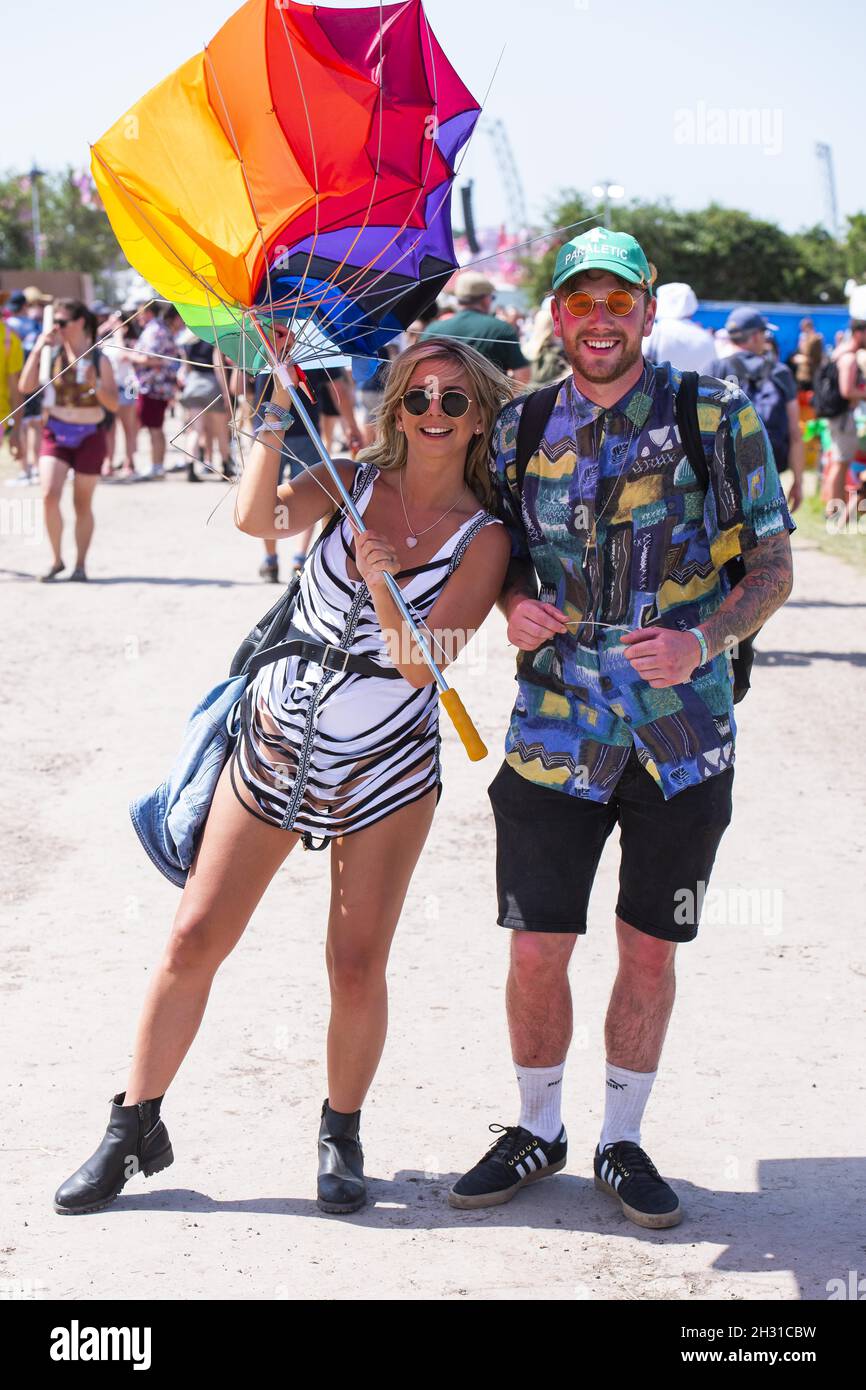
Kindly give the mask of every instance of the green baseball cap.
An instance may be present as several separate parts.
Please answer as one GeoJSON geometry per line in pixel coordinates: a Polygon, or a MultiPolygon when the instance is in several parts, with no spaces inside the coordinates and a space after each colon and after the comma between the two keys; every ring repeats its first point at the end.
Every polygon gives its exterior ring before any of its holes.
{"type": "Polygon", "coordinates": [[[608,271],[628,281],[651,289],[658,271],[647,259],[638,241],[627,233],[615,232],[602,227],[596,227],[570,240],[561,247],[556,258],[552,287],[555,291],[569,278],[585,270],[596,269],[608,271]]]}

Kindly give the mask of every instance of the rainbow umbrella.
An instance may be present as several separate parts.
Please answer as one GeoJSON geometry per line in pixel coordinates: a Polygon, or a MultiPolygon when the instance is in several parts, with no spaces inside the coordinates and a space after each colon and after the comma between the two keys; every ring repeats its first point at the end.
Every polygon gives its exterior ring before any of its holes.
{"type": "MultiPolygon", "coordinates": [[[[354,522],[363,531],[363,523],[265,330],[276,319],[288,321],[296,336],[295,359],[321,358],[327,352],[374,357],[433,300],[457,267],[451,235],[450,198],[456,159],[473,130],[480,108],[448,61],[430,28],[421,0],[356,9],[303,5],[291,0],[247,0],[204,49],[146,94],[92,146],[92,171],[111,224],[130,263],[164,297],[176,305],[188,326],[250,372],[269,362],[283,382],[354,522]]],[[[472,759],[487,752],[454,690],[448,686],[395,580],[388,575],[387,585],[436,680],[442,701],[472,759]]]]}
{"type": "MultiPolygon", "coordinates": [[[[456,159],[474,127],[480,108],[442,52],[419,0],[355,10],[302,5],[289,0],[247,0],[204,49],[146,94],[92,148],[92,170],[110,221],[128,260],[161,295],[175,303],[190,328],[239,363],[247,346],[259,347],[249,314],[317,325],[316,342],[353,356],[374,356],[434,299],[457,266],[451,236],[450,197],[456,159]]],[[[299,337],[304,345],[313,329],[302,327],[299,337]]]]}

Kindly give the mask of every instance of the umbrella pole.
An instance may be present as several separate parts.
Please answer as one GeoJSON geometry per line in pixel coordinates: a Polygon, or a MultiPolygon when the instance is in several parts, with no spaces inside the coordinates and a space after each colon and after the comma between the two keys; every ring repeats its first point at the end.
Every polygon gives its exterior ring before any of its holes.
{"type": "MultiPolygon", "coordinates": [[[[464,707],[457,691],[450,687],[436,664],[426,639],[412,616],[398,584],[391,574],[385,572],[384,579],[390,592],[439,688],[440,698],[471,760],[479,760],[487,755],[487,750],[464,707]]],[[[306,410],[300,393],[291,381],[286,364],[278,359],[255,314],[251,319],[276,375],[288,393],[298,417],[306,430],[342,499],[347,512],[360,531],[365,531],[365,525],[306,410]]]]}

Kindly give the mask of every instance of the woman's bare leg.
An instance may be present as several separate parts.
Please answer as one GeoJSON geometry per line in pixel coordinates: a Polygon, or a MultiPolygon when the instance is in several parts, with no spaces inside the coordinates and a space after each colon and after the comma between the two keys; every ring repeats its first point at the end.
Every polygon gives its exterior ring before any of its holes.
{"type": "Polygon", "coordinates": [[[437,798],[435,790],[368,828],[337,839],[331,847],[332,893],[326,954],[331,994],[331,1012],[327,1044],[329,1105],[338,1112],[352,1113],[360,1108],[377,1069],[385,1042],[388,1016],[386,970],[389,950],[414,869],[432,823],[437,798]]]}
{"type": "Polygon", "coordinates": [[[109,476],[112,474],[114,465],[113,463],[116,443],[116,417],[105,430],[106,455],[101,468],[102,476],[109,476]]]}
{"type": "Polygon", "coordinates": [[[199,1029],[216,969],[240,939],[253,912],[277,869],[297,842],[298,835],[260,821],[241,806],[230,783],[228,762],[221,773],[164,954],[148,991],[140,1017],[124,1104],[164,1095],[199,1029]]]}
{"type": "Polygon", "coordinates": [[[94,518],[92,508],[93,493],[101,475],[75,473],[73,485],[73,501],[75,517],[76,566],[84,567],[94,528],[94,518]]]}
{"type": "Polygon", "coordinates": [[[60,502],[63,488],[69,468],[67,461],[55,457],[43,456],[39,460],[41,489],[44,509],[45,526],[52,549],[55,563],[60,563],[63,523],[60,502]]]}
{"type": "Polygon", "coordinates": [[[211,417],[213,430],[220,456],[220,462],[227,464],[230,460],[230,445],[228,416],[225,411],[215,410],[209,412],[211,417]]]}
{"type": "Polygon", "coordinates": [[[138,424],[136,414],[136,408],[134,404],[121,404],[118,411],[123,430],[124,442],[124,452],[123,467],[130,469],[134,468],[134,462],[138,430],[138,424]]]}

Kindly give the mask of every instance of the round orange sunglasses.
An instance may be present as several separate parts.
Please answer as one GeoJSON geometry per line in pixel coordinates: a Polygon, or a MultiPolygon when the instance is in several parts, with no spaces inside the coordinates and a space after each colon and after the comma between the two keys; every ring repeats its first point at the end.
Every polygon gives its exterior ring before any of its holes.
{"type": "MultiPolygon", "coordinates": [[[[637,299],[626,289],[614,289],[605,296],[597,299],[586,291],[574,291],[565,298],[564,304],[569,313],[574,317],[584,317],[590,314],[596,303],[604,303],[611,314],[615,316],[624,316],[630,313],[635,306],[637,299]]],[[[641,289],[640,294],[647,292],[641,289]]]]}

